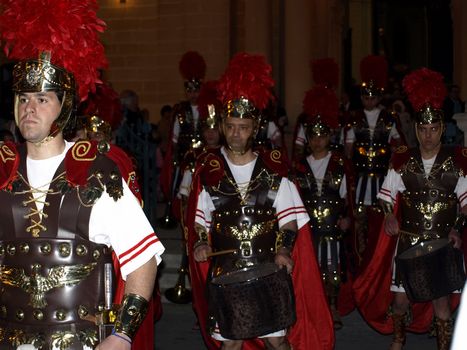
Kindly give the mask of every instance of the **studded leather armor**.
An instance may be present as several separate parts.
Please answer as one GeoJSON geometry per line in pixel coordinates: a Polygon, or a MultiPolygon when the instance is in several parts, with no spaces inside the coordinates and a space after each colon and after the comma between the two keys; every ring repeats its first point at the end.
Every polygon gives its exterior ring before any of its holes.
{"type": "Polygon", "coordinates": [[[366,118],[362,111],[362,116],[355,120],[353,127],[355,134],[355,139],[353,155],[353,161],[356,168],[357,172],[373,172],[379,174],[386,174],[391,154],[388,140],[394,122],[385,110],[382,110],[379,115],[375,128],[372,136],[366,118]]]}
{"type": "Polygon", "coordinates": [[[353,118],[353,127],[355,134],[355,139],[352,160],[357,177],[357,180],[361,178],[361,185],[359,193],[356,193],[356,205],[363,205],[368,182],[370,181],[372,190],[371,197],[371,204],[376,206],[377,202],[376,196],[387,172],[389,161],[391,157],[391,150],[388,142],[390,134],[394,121],[390,115],[384,110],[380,111],[373,133],[371,133],[366,116],[362,110],[353,118]]]}
{"type": "Polygon", "coordinates": [[[216,257],[212,264],[213,277],[218,275],[260,263],[274,261],[276,239],[278,228],[273,205],[280,185],[281,177],[266,168],[261,158],[257,159],[248,188],[246,197],[241,197],[232,174],[223,157],[225,173],[218,186],[205,186],[213,201],[215,208],[212,214],[211,235],[212,246],[219,250],[236,249],[235,254],[227,254],[216,257]]]}
{"type": "Polygon", "coordinates": [[[174,106],[174,114],[177,119],[179,123],[180,129],[177,145],[177,149],[174,155],[175,159],[180,165],[184,158],[186,153],[191,149],[198,148],[202,146],[200,131],[198,126],[194,124],[193,115],[190,103],[186,101],[181,102],[181,103],[174,106]]]}
{"type": "Polygon", "coordinates": [[[412,149],[409,160],[399,170],[406,189],[402,194],[400,203],[401,221],[401,230],[407,234],[402,233],[398,249],[399,253],[411,246],[423,241],[441,238],[446,238],[456,219],[458,202],[454,189],[462,172],[455,163],[452,148],[442,147],[436,158],[434,165],[428,177],[426,177],[419,149],[412,149]]]}
{"type": "MultiPolygon", "coordinates": [[[[20,161],[15,182],[0,191],[0,268],[1,293],[0,298],[0,349],[14,349],[23,343],[33,343],[38,349],[49,349],[52,345],[60,349],[82,349],[84,345],[93,348],[98,344],[98,329],[96,325],[96,313],[104,309],[104,264],[112,264],[111,251],[107,246],[89,241],[89,219],[92,207],[107,180],[120,176],[114,184],[114,191],[121,183],[121,177],[115,164],[103,155],[98,155],[91,165],[91,173],[98,175],[91,177],[87,185],[74,187],[67,182],[64,161],[57,169],[47,195],[41,217],[37,213],[27,178],[25,149],[19,152],[20,161]]],[[[107,191],[111,187],[108,182],[107,191]]]]}
{"type": "MultiPolygon", "coordinates": [[[[323,276],[331,275],[338,278],[339,265],[343,249],[339,249],[339,245],[343,237],[343,233],[337,225],[339,217],[344,216],[345,200],[340,197],[339,191],[344,179],[344,161],[343,157],[333,153],[330,159],[323,179],[321,188],[318,187],[318,183],[306,158],[302,162],[302,167],[297,168],[296,177],[296,182],[299,188],[306,208],[310,217],[313,235],[313,241],[322,272],[323,276]]],[[[341,279],[332,278],[333,282],[341,279]]]]}

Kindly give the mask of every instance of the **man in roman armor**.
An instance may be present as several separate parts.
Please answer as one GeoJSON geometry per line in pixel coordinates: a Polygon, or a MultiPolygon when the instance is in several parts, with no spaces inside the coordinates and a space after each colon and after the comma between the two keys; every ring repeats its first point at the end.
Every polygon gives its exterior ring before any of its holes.
{"type": "Polygon", "coordinates": [[[179,196],[184,197],[185,202],[189,195],[191,185],[192,175],[194,171],[196,163],[199,157],[210,151],[220,147],[220,136],[219,123],[222,106],[217,97],[217,81],[208,81],[202,84],[198,99],[199,121],[199,125],[203,147],[190,149],[185,155],[181,167],[183,171],[183,177],[179,189],[179,196]]]}
{"type": "Polygon", "coordinates": [[[430,327],[434,311],[434,325],[439,350],[447,350],[451,339],[453,324],[449,294],[462,286],[465,278],[461,254],[457,248],[461,247],[467,200],[467,181],[465,174],[467,167],[467,152],[459,147],[455,148],[442,145],[441,140],[444,128],[442,105],[446,92],[442,74],[423,68],[405,76],[403,86],[416,113],[415,131],[420,146],[410,149],[402,145],[394,154],[389,171],[378,195],[385,215],[383,228],[386,234],[380,235],[376,251],[366,271],[356,283],[356,300],[364,316],[371,325],[383,333],[394,332],[391,350],[402,349],[406,339],[406,329],[418,332],[426,332],[430,327]],[[434,268],[430,259],[424,251],[424,247],[433,256],[439,256],[438,267],[447,262],[450,271],[457,266],[456,261],[460,259],[461,266],[459,276],[434,268]],[[452,276],[447,282],[428,285],[422,284],[425,275],[434,280],[447,275],[452,276]],[[385,317],[378,317],[378,313],[383,313],[389,309],[391,303],[388,321],[380,322],[385,317]],[[446,249],[440,250],[433,248],[446,240],[446,249]],[[377,308],[369,308],[369,303],[380,303],[377,308]],[[431,301],[431,303],[413,303],[421,301],[431,301]],[[407,255],[412,252],[419,252],[413,256],[407,255]],[[380,292],[375,293],[375,284],[380,292]],[[406,255],[411,260],[403,260],[406,255]],[[446,287],[452,288],[444,291],[446,287]]]}
{"type": "Polygon", "coordinates": [[[210,349],[220,348],[216,340],[221,342],[221,349],[241,349],[244,342],[246,348],[291,349],[309,349],[314,348],[329,349],[333,347],[332,321],[326,304],[317,266],[310,239],[308,216],[294,184],[287,179],[287,167],[278,150],[253,152],[252,145],[259,124],[260,114],[270,100],[272,87],[271,68],[262,57],[239,52],[231,61],[219,84],[220,94],[224,108],[221,124],[221,130],[225,141],[220,150],[206,154],[195,171],[187,213],[191,215],[192,228],[189,237],[190,263],[195,309],[200,320],[201,330],[210,349]],[[295,323],[294,304],[290,281],[290,273],[295,291],[297,315],[306,312],[314,319],[299,318],[295,323]],[[219,287],[232,276],[237,276],[239,283],[233,283],[228,296],[219,287]],[[243,288],[242,280],[248,285],[251,278],[258,279],[253,286],[243,288]],[[231,316],[224,311],[230,307],[241,312],[231,316]],[[203,293],[208,279],[208,301],[203,293]],[[205,330],[208,314],[210,318],[210,331],[205,330]],[[270,314],[272,309],[277,310],[275,314],[270,314]],[[270,269],[274,272],[262,274],[270,269]],[[273,285],[278,288],[270,292],[273,285]],[[308,287],[303,287],[305,279],[308,287]]]}
{"type": "Polygon", "coordinates": [[[136,333],[148,310],[160,256],[164,249],[132,192],[137,186],[130,161],[120,149],[105,142],[81,141],[73,144],[64,140],[63,133],[74,125],[75,99],[84,100],[99,81],[98,70],[106,65],[103,47],[99,41],[97,31],[104,31],[105,24],[96,16],[95,1],[67,2],[66,6],[57,1],[16,1],[7,3],[1,16],[2,36],[10,59],[19,60],[13,70],[13,88],[15,95],[15,121],[26,143],[17,148],[11,143],[0,144],[0,222],[0,280],[2,291],[0,298],[0,348],[9,349],[130,349],[136,333]],[[112,268],[114,264],[126,283],[119,310],[112,308],[112,268]],[[80,44],[69,45],[70,38],[80,38],[80,44]],[[47,24],[36,20],[52,18],[47,24]],[[23,23],[38,23],[28,27],[23,23]],[[112,262],[112,251],[116,259],[112,262]]]}
{"type": "Polygon", "coordinates": [[[178,193],[180,183],[183,173],[181,166],[187,153],[194,149],[202,148],[203,143],[200,130],[198,100],[202,84],[206,71],[206,64],[204,59],[197,51],[188,51],[182,57],[179,63],[179,69],[184,81],[186,100],[177,103],[173,108],[173,123],[171,129],[171,137],[165,158],[165,166],[162,171],[161,176],[161,187],[169,203],[168,208],[179,217],[177,208],[179,204],[176,197],[178,193]]]}
{"type": "Polygon", "coordinates": [[[387,82],[387,62],[383,56],[367,56],[360,62],[360,69],[362,78],[361,97],[363,108],[352,113],[349,122],[350,127],[346,130],[345,149],[346,156],[351,159],[354,166],[355,178],[355,235],[354,239],[355,251],[358,258],[357,265],[364,269],[372,255],[374,250],[383,216],[378,204],[377,195],[386,173],[391,155],[391,146],[399,146],[400,138],[395,121],[387,111],[380,106],[381,97],[387,82]]]}
{"type": "Polygon", "coordinates": [[[335,329],[342,328],[342,322],[337,307],[337,300],[341,283],[347,281],[346,268],[346,249],[344,239],[344,234],[350,227],[350,219],[347,215],[348,202],[347,185],[351,169],[350,163],[338,151],[329,151],[331,131],[338,126],[338,98],[332,90],[322,86],[316,86],[306,93],[304,101],[304,110],[308,118],[306,132],[310,154],[306,158],[296,165],[296,181],[306,208],[310,217],[314,246],[331,310],[333,316],[335,329]]]}

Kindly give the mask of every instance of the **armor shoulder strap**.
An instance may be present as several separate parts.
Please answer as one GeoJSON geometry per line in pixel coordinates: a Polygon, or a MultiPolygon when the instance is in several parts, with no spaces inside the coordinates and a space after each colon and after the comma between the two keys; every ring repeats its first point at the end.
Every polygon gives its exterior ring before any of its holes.
{"type": "Polygon", "coordinates": [[[390,164],[390,168],[392,168],[397,171],[401,169],[404,164],[406,164],[412,154],[414,153],[415,149],[410,150],[407,146],[403,145],[397,147],[392,156],[390,164]]]}
{"type": "Polygon", "coordinates": [[[73,186],[87,187],[91,186],[103,190],[102,186],[104,186],[106,191],[114,200],[118,200],[121,196],[123,192],[122,179],[122,173],[119,168],[130,169],[129,163],[132,163],[127,156],[118,147],[107,144],[98,143],[94,141],[79,141],[68,151],[65,157],[65,167],[67,180],[73,186]]]}
{"type": "Polygon", "coordinates": [[[191,110],[191,107],[188,101],[182,101],[174,105],[173,110],[173,115],[176,116],[174,117],[180,121],[178,122],[184,121],[186,118],[186,112],[189,110],[191,110]]]}
{"type": "Polygon", "coordinates": [[[463,171],[464,175],[467,175],[467,148],[459,146],[458,146],[456,147],[455,148],[455,162],[458,167],[463,171]]]}
{"type": "Polygon", "coordinates": [[[386,109],[382,109],[379,114],[379,117],[382,118],[382,119],[386,125],[388,125],[392,124],[396,122],[396,120],[391,113],[389,113],[386,109]]]}
{"type": "Polygon", "coordinates": [[[222,158],[215,152],[206,152],[199,161],[195,171],[196,175],[194,176],[199,176],[203,186],[217,186],[223,177],[225,172],[224,167],[224,162],[222,158]]]}
{"type": "Polygon", "coordinates": [[[359,109],[350,112],[349,121],[349,125],[351,126],[355,126],[359,124],[366,120],[365,113],[364,115],[363,109],[359,109]]]}
{"type": "Polygon", "coordinates": [[[288,165],[285,156],[281,151],[277,150],[260,150],[258,155],[268,169],[269,170],[283,177],[288,177],[288,165]]]}
{"type": "Polygon", "coordinates": [[[0,190],[4,189],[9,187],[16,176],[17,171],[19,164],[20,157],[18,152],[14,143],[8,142],[1,142],[0,145],[0,190]]]}

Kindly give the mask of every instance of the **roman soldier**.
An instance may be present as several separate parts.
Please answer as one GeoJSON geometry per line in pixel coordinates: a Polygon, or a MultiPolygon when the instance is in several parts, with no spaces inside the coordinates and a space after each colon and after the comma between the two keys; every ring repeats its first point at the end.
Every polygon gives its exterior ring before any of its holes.
{"type": "Polygon", "coordinates": [[[184,87],[186,96],[186,100],[180,102],[173,107],[173,122],[171,130],[171,138],[165,157],[165,166],[162,171],[160,180],[161,184],[161,188],[168,202],[165,217],[160,224],[170,227],[174,225],[173,213],[177,219],[180,212],[179,208],[180,204],[176,197],[178,193],[180,183],[183,173],[180,167],[184,160],[185,155],[191,150],[202,147],[201,133],[199,127],[199,118],[198,99],[201,87],[206,71],[206,64],[204,59],[197,51],[188,51],[182,57],[179,63],[179,69],[181,74],[184,79],[184,87]]]}
{"type": "Polygon", "coordinates": [[[74,126],[75,100],[84,100],[99,82],[98,70],[106,65],[103,47],[98,38],[98,32],[103,31],[106,25],[96,17],[96,1],[63,2],[54,0],[38,1],[16,1],[5,1],[0,19],[2,40],[9,58],[17,60],[13,72],[13,90],[15,94],[15,121],[26,142],[18,147],[10,143],[0,144],[0,222],[0,280],[2,292],[0,299],[0,348],[5,349],[29,348],[42,349],[101,349],[130,348],[136,333],[148,310],[157,268],[163,248],[132,192],[136,184],[128,158],[120,149],[105,142],[82,141],[74,143],[65,141],[63,133],[74,126]],[[120,308],[113,309],[112,266],[112,250],[117,258],[122,278],[126,281],[120,308]],[[69,41],[78,37],[77,43],[69,41]]]}
{"type": "Polygon", "coordinates": [[[238,349],[245,340],[247,349],[267,348],[272,349],[289,349],[291,343],[295,349],[309,349],[313,348],[330,349],[333,345],[332,324],[310,240],[308,216],[294,184],[287,179],[287,167],[279,150],[252,152],[253,141],[259,125],[260,113],[266,106],[271,96],[272,79],[270,75],[271,69],[263,57],[239,53],[231,61],[219,84],[220,93],[223,104],[223,115],[221,125],[224,143],[219,150],[206,154],[195,171],[187,213],[191,224],[188,243],[193,291],[195,306],[205,341],[211,349],[219,348],[218,341],[222,342],[222,349],[238,349]],[[243,289],[242,284],[236,284],[232,296],[224,299],[221,290],[216,287],[222,284],[222,280],[234,275],[239,277],[239,283],[247,273],[258,278],[262,296],[254,294],[254,289],[243,289]],[[289,297],[295,293],[297,315],[309,315],[295,321],[293,301],[289,297]],[[286,273],[291,273],[294,292],[290,290],[290,283],[273,283],[272,279],[286,281],[291,277],[286,273]],[[259,309],[255,306],[265,298],[267,307],[259,309]],[[226,309],[237,310],[234,315],[225,314],[226,309]],[[273,284],[278,287],[273,293],[268,293],[273,284]],[[271,279],[263,280],[260,275],[269,275],[271,279]],[[241,296],[242,289],[249,296],[241,296]],[[294,324],[289,333],[286,328],[294,324]],[[317,318],[315,323],[308,316],[317,318]],[[206,285],[209,295],[206,300],[206,285]]]}
{"type": "Polygon", "coordinates": [[[354,185],[355,189],[355,251],[358,258],[357,263],[361,271],[368,262],[374,250],[383,216],[376,197],[386,174],[391,154],[391,148],[399,145],[400,138],[394,118],[380,105],[381,97],[387,82],[387,62],[383,56],[367,56],[360,62],[360,69],[362,78],[361,91],[361,97],[363,108],[352,113],[349,122],[350,126],[346,133],[345,146],[346,155],[354,164],[355,181],[354,185]]]}
{"type": "MultiPolygon", "coordinates": [[[[324,58],[322,59],[312,60],[310,66],[312,73],[312,77],[315,85],[323,86],[333,91],[335,95],[335,90],[338,86],[339,78],[339,67],[333,58],[324,58]]],[[[307,122],[310,118],[303,112],[297,119],[294,133],[293,146],[293,157],[294,162],[299,162],[308,155],[309,155],[307,133],[307,122]]],[[[338,122],[330,133],[331,141],[330,148],[338,150],[342,150],[343,146],[342,137],[343,133],[341,130],[342,126],[338,118],[338,122]]]]}
{"type": "MultiPolygon", "coordinates": [[[[296,165],[295,179],[310,218],[315,252],[317,256],[325,289],[333,316],[335,329],[340,329],[343,325],[337,308],[339,292],[342,283],[347,282],[346,259],[346,243],[344,239],[345,233],[350,227],[349,207],[347,190],[349,181],[351,177],[351,166],[342,153],[330,150],[330,140],[332,131],[338,127],[338,98],[331,89],[318,85],[306,93],[304,100],[304,113],[308,116],[306,134],[310,154],[296,165]]],[[[345,314],[353,310],[353,305],[346,306],[345,314]]],[[[346,291],[352,291],[348,287],[346,291]]]]}
{"type": "Polygon", "coordinates": [[[427,332],[431,326],[434,312],[434,325],[439,349],[448,350],[453,328],[452,311],[458,301],[449,300],[451,292],[462,287],[465,279],[461,254],[458,249],[461,245],[461,236],[464,227],[467,199],[467,182],[465,176],[467,168],[467,152],[461,147],[454,148],[442,145],[443,121],[442,103],[446,93],[442,74],[423,68],[408,74],[403,81],[403,86],[416,113],[415,131],[420,145],[412,149],[402,146],[394,153],[389,170],[378,197],[385,213],[384,232],[380,236],[375,254],[368,267],[355,284],[356,300],[364,317],[370,324],[381,332],[394,334],[391,350],[403,349],[406,338],[406,329],[417,332],[427,332]],[[435,269],[428,255],[433,256],[438,243],[447,248],[440,250],[435,269]],[[441,281],[445,282],[434,284],[425,281],[441,281]],[[404,264],[406,254],[410,265],[404,264]],[[444,264],[448,266],[446,270],[441,269],[444,264]],[[390,317],[384,317],[387,311],[390,317]]]}

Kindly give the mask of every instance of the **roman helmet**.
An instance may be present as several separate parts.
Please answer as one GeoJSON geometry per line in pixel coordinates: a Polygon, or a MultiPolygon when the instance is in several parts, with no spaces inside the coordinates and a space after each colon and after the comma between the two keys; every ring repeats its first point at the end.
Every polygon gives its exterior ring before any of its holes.
{"type": "Polygon", "coordinates": [[[337,96],[333,90],[322,85],[317,85],[310,90],[306,92],[303,102],[303,110],[306,115],[306,134],[307,138],[314,136],[331,135],[332,130],[338,128],[339,124],[338,125],[339,104],[337,96]]]}
{"type": "Polygon", "coordinates": [[[219,124],[222,109],[222,105],[218,98],[218,81],[207,81],[202,85],[198,99],[199,122],[201,129],[209,128],[212,129],[217,128],[219,124]]]}
{"type": "Polygon", "coordinates": [[[230,61],[226,70],[220,79],[219,84],[219,93],[223,108],[222,120],[224,121],[227,117],[252,119],[254,122],[254,130],[246,147],[242,152],[243,154],[251,148],[259,126],[261,118],[261,112],[266,108],[273,97],[272,93],[272,89],[274,82],[271,76],[272,68],[266,61],[265,57],[260,55],[253,55],[243,52],[235,55],[230,61]]]}
{"type": "Polygon", "coordinates": [[[0,31],[1,39],[5,44],[4,50],[9,59],[18,61],[13,70],[13,90],[15,94],[15,118],[17,125],[19,121],[18,111],[19,95],[23,93],[51,91],[57,92],[62,105],[60,113],[52,125],[48,135],[41,143],[51,139],[60,132],[74,124],[76,99],[85,100],[89,91],[95,91],[95,86],[100,82],[98,69],[106,67],[107,63],[104,53],[104,49],[97,34],[104,31],[105,23],[96,16],[97,4],[95,0],[72,0],[64,2],[60,0],[8,0],[3,2],[3,12],[0,17],[0,31]]]}
{"type": "Polygon", "coordinates": [[[384,56],[370,55],[363,58],[360,63],[361,84],[360,88],[362,96],[381,96],[385,89],[387,84],[388,76],[388,64],[384,56]]]}
{"type": "Polygon", "coordinates": [[[110,142],[112,138],[112,132],[118,128],[123,118],[122,106],[120,99],[119,94],[106,83],[97,86],[95,93],[90,94],[87,100],[80,106],[78,114],[85,117],[84,128],[87,138],[89,138],[93,135],[96,137],[101,138],[107,142],[110,142]]]}
{"type": "Polygon", "coordinates": [[[442,74],[427,68],[421,68],[414,71],[405,76],[402,83],[403,87],[414,110],[416,123],[423,125],[439,122],[444,123],[444,113],[442,109],[443,103],[447,95],[447,91],[442,74]]]}
{"type": "Polygon", "coordinates": [[[181,74],[184,79],[184,83],[185,91],[190,92],[196,91],[200,90],[206,71],[206,64],[204,58],[198,52],[194,51],[187,51],[182,57],[179,63],[179,70],[181,74]]]}

